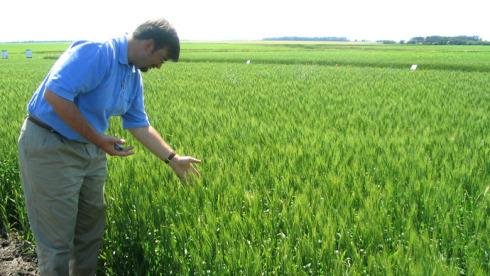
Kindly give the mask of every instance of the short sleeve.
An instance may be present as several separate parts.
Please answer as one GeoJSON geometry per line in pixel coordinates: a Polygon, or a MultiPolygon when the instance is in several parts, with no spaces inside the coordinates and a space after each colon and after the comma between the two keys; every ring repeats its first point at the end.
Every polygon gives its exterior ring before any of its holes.
{"type": "Polygon", "coordinates": [[[108,54],[103,44],[86,42],[80,44],[74,45],[63,54],[55,64],[51,70],[49,78],[47,82],[47,88],[56,94],[68,100],[73,101],[78,94],[89,92],[95,88],[101,83],[109,69],[110,63],[108,59],[108,54]]]}

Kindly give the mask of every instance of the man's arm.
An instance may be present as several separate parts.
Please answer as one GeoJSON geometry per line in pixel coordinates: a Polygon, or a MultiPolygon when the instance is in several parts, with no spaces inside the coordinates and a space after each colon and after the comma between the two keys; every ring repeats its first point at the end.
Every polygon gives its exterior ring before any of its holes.
{"type": "Polygon", "coordinates": [[[96,145],[110,155],[127,156],[133,154],[131,150],[121,151],[116,150],[114,146],[117,143],[124,144],[125,140],[109,136],[98,134],[92,126],[88,122],[74,103],[57,95],[49,89],[47,89],[44,96],[47,102],[51,105],[58,116],[68,125],[82,136],[92,143],[96,145]]]}
{"type": "MultiPolygon", "coordinates": [[[[163,161],[167,161],[168,159],[174,152],[170,146],[166,143],[158,132],[151,126],[147,126],[149,127],[133,128],[127,130],[141,143],[149,150],[163,161]]],[[[201,160],[195,159],[194,157],[186,156],[180,156],[176,154],[169,162],[170,166],[182,181],[185,181],[190,172],[192,174],[200,175],[200,173],[193,165],[193,163],[201,163],[201,160]]]]}

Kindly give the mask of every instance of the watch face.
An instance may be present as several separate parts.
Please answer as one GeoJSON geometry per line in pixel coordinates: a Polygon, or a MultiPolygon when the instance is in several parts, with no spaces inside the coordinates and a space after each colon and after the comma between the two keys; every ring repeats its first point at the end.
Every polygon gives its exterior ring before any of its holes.
{"type": "Polygon", "coordinates": [[[168,156],[167,160],[164,161],[168,163],[170,162],[168,161],[170,161],[175,157],[176,153],[174,152],[173,152],[168,156]]]}

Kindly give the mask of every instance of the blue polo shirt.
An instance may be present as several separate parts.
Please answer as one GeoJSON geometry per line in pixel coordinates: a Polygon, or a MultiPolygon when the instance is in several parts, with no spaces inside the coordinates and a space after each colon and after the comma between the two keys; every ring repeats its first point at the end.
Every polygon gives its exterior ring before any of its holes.
{"type": "Polygon", "coordinates": [[[143,84],[140,70],[128,63],[128,42],[126,36],[101,43],[97,42],[81,41],[74,42],[62,55],[57,61],[36,91],[28,104],[28,113],[50,126],[66,138],[83,142],[87,142],[87,140],[62,121],[60,117],[55,113],[51,106],[44,98],[44,94],[47,89],[64,98],[75,103],[79,110],[91,125],[98,133],[103,134],[109,126],[109,116],[122,116],[123,128],[130,128],[145,127],[150,125],[144,109],[143,84]]]}

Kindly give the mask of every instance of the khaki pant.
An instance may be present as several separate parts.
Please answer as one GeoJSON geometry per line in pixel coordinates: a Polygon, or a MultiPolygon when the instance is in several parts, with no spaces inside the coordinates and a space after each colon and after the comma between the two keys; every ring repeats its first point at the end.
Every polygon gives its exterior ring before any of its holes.
{"type": "Polygon", "coordinates": [[[18,142],[20,167],[29,222],[36,241],[39,269],[42,275],[94,275],[96,270],[98,255],[102,240],[105,222],[104,183],[107,172],[106,154],[94,145],[70,141],[58,135],[38,126],[27,119],[23,124],[18,142]]]}

